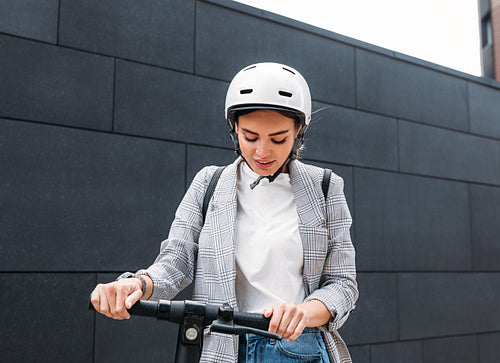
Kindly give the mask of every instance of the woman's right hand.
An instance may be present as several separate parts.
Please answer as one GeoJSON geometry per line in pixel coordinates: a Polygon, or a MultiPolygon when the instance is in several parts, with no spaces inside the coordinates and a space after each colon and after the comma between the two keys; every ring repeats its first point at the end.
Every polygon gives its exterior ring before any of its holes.
{"type": "Polygon", "coordinates": [[[129,319],[130,315],[127,310],[131,308],[143,296],[142,283],[139,278],[132,277],[130,278],[126,278],[104,284],[98,284],[91,294],[91,302],[96,310],[110,318],[120,320],[125,319],[129,319]]]}

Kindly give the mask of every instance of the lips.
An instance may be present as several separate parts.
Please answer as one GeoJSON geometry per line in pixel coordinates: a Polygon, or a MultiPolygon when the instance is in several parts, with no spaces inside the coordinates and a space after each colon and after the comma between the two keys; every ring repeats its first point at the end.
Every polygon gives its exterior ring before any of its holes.
{"type": "Polygon", "coordinates": [[[255,164],[260,168],[264,169],[268,169],[272,167],[274,163],[274,161],[264,160],[260,160],[254,159],[255,164]]]}

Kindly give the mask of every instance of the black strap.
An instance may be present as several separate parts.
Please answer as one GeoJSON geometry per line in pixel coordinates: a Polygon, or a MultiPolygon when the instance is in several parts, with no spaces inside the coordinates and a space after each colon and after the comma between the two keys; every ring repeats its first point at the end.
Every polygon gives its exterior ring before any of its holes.
{"type": "Polygon", "coordinates": [[[205,193],[202,210],[203,221],[205,221],[205,219],[208,208],[209,203],[214,191],[217,184],[219,178],[222,172],[225,168],[227,166],[221,166],[217,168],[212,177],[205,193]]]}
{"type": "Polygon", "coordinates": [[[325,202],[327,199],[328,193],[331,176],[331,170],[329,169],[324,169],[324,172],[322,182],[322,188],[324,196],[325,202]]]}
{"type": "MultiPolygon", "coordinates": [[[[221,166],[216,169],[213,175],[207,188],[204,198],[202,210],[203,222],[205,219],[208,208],[209,203],[219,179],[222,172],[226,166],[221,166]]],[[[327,198],[331,176],[331,169],[324,169],[324,172],[322,182],[322,188],[324,196],[326,202],[327,198]]]]}

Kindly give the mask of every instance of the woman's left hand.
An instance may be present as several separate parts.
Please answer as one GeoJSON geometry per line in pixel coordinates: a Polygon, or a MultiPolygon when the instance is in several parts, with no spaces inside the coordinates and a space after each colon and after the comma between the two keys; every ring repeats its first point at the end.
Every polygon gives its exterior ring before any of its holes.
{"type": "Polygon", "coordinates": [[[264,309],[264,314],[266,318],[272,317],[269,326],[269,332],[278,334],[289,341],[293,341],[299,337],[305,327],[315,327],[327,324],[332,317],[331,313],[321,301],[313,299],[298,305],[279,303],[264,309]]]}
{"type": "Polygon", "coordinates": [[[266,318],[272,317],[269,324],[269,332],[278,334],[289,341],[292,341],[298,338],[304,329],[308,325],[310,318],[310,314],[303,309],[298,305],[279,303],[263,310],[266,318]]]}

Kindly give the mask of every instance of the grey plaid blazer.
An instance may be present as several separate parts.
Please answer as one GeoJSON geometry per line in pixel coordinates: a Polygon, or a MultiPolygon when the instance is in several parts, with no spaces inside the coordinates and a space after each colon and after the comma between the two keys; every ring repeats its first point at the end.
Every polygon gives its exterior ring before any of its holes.
{"type": "MultiPolygon", "coordinates": [[[[223,171],[208,208],[205,225],[202,220],[202,206],[205,193],[216,166],[205,167],[197,174],[179,206],[168,237],[161,245],[160,252],[153,265],[147,269],[138,271],[151,277],[154,283],[154,290],[151,299],[171,299],[194,280],[193,300],[219,305],[226,302],[237,310],[237,302],[235,294],[235,281],[236,273],[233,244],[237,206],[236,192],[237,166],[243,160],[239,158],[223,171]]],[[[347,347],[337,332],[354,308],[358,295],[355,264],[355,253],[350,236],[351,218],[343,191],[343,179],[332,173],[326,204],[321,187],[323,169],[296,161],[290,163],[290,176],[299,218],[299,231],[303,242],[304,260],[303,274],[307,300],[316,299],[322,301],[331,312],[333,317],[327,325],[320,327],[332,362],[351,362],[347,347]]],[[[237,339],[232,336],[205,332],[201,362],[237,362],[237,339]]]]}

